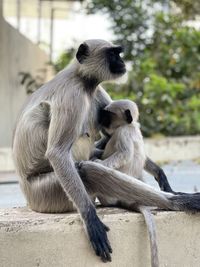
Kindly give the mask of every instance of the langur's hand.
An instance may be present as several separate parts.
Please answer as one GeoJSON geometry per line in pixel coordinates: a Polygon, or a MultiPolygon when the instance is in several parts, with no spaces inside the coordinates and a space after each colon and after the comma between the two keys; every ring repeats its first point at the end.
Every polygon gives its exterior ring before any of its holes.
{"type": "Polygon", "coordinates": [[[90,211],[86,219],[86,227],[89,238],[93,248],[97,256],[101,257],[102,262],[106,262],[110,261],[111,263],[111,257],[112,249],[110,245],[110,243],[107,236],[107,231],[109,231],[109,228],[104,224],[101,221],[98,217],[96,213],[95,209],[90,211]]]}

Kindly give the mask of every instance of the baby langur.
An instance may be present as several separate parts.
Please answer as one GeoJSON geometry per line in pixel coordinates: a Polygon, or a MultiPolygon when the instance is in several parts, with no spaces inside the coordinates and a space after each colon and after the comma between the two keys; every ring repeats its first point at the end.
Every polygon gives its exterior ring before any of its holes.
{"type": "MultiPolygon", "coordinates": [[[[143,138],[138,121],[139,112],[137,106],[134,102],[127,100],[120,100],[118,101],[114,101],[108,105],[101,111],[99,119],[100,124],[102,125],[104,134],[110,136],[110,139],[105,147],[104,151],[95,151],[100,155],[101,153],[101,160],[97,159],[96,161],[103,164],[105,166],[118,170],[143,181],[143,170],[145,165],[146,155],[145,155],[143,138]]],[[[151,257],[152,267],[159,267],[158,258],[158,254],[156,238],[155,224],[153,216],[149,208],[141,205],[137,205],[137,203],[133,203],[129,205],[123,202],[113,198],[107,198],[100,196],[99,199],[102,204],[107,206],[110,205],[116,205],[129,208],[140,211],[143,215],[148,229],[151,248],[151,257]]]]}

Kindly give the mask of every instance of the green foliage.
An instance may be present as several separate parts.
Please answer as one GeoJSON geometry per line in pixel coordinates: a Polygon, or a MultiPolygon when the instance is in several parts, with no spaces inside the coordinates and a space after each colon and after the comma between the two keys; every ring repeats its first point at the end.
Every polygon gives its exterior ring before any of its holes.
{"type": "MultiPolygon", "coordinates": [[[[115,42],[125,45],[125,58],[131,67],[129,74],[128,82],[123,86],[109,84],[105,85],[109,93],[113,99],[129,98],[137,102],[140,110],[140,120],[142,129],[145,136],[152,136],[159,133],[172,136],[177,135],[200,134],[200,31],[188,26],[187,19],[196,16],[200,7],[199,1],[195,0],[172,1],[154,0],[137,0],[133,1],[129,0],[90,0],[87,7],[87,12],[91,13],[100,12],[107,14],[112,23],[112,29],[115,35],[115,42]],[[163,4],[165,8],[165,12],[161,12],[163,4]]],[[[59,70],[66,66],[71,58],[72,53],[62,55],[56,64],[56,69],[59,70]]]]}
{"type": "Polygon", "coordinates": [[[62,70],[64,68],[69,64],[73,57],[74,52],[74,48],[70,48],[72,49],[69,49],[62,53],[53,65],[55,69],[56,72],[58,72],[62,70]]]}
{"type": "MultiPolygon", "coordinates": [[[[148,49],[151,51],[151,55],[157,63],[156,70],[166,77],[176,79],[185,83],[190,87],[191,82],[196,79],[199,75],[200,71],[200,32],[191,27],[185,26],[181,23],[180,18],[174,18],[171,16],[160,13],[156,16],[155,25],[156,25],[154,34],[153,39],[152,46],[148,49]]],[[[199,85],[194,84],[195,87],[199,85]]]]}
{"type": "Polygon", "coordinates": [[[157,13],[154,18],[154,31],[151,43],[145,49],[142,55],[135,59],[137,63],[132,62],[132,69],[129,74],[129,78],[127,84],[122,86],[121,89],[108,86],[108,90],[114,99],[125,98],[129,98],[136,101],[139,106],[141,116],[140,119],[142,129],[145,136],[151,136],[159,133],[172,136],[179,135],[197,134],[200,133],[200,32],[190,27],[184,25],[182,16],[175,17],[169,14],[163,13],[157,13]]]}
{"type": "Polygon", "coordinates": [[[115,41],[121,44],[126,48],[125,53],[125,59],[129,60],[134,58],[136,56],[138,57],[144,50],[146,46],[149,42],[149,38],[145,34],[149,27],[151,17],[152,9],[152,0],[141,1],[135,0],[136,1],[128,0],[93,0],[88,3],[87,9],[89,13],[101,12],[109,14],[109,18],[112,22],[113,26],[112,29],[115,35],[115,41]]]}
{"type": "MultiPolygon", "coordinates": [[[[140,118],[144,133],[146,136],[152,135],[156,133],[160,133],[168,135],[185,135],[193,132],[200,131],[199,124],[193,125],[193,114],[189,111],[194,111],[192,106],[189,104],[191,99],[186,96],[186,89],[184,84],[170,81],[163,77],[155,74],[151,74],[148,82],[144,86],[144,92],[142,96],[138,98],[136,98],[136,102],[138,102],[142,116],[140,118]]],[[[199,117],[200,115],[200,108],[199,110],[199,117]]]]}
{"type": "Polygon", "coordinates": [[[142,92],[136,100],[140,106],[141,114],[141,122],[145,136],[150,136],[156,133],[160,133],[168,135],[181,135],[196,134],[200,133],[200,55],[200,32],[192,28],[183,25],[180,17],[175,18],[169,15],[158,13],[155,19],[155,31],[152,40],[151,46],[149,46],[140,62],[138,69],[134,75],[140,87],[135,89],[142,92]]]}
{"type": "Polygon", "coordinates": [[[121,89],[119,93],[115,91],[107,84],[107,90],[113,99],[117,99],[128,98],[136,102],[139,106],[141,127],[144,135],[148,137],[159,134],[174,136],[179,135],[191,135],[200,133],[200,92],[192,91],[186,88],[184,84],[177,82],[168,80],[164,77],[156,74],[150,74],[147,80],[146,80],[142,91],[133,90],[129,93],[128,93],[126,84],[121,89]]]}

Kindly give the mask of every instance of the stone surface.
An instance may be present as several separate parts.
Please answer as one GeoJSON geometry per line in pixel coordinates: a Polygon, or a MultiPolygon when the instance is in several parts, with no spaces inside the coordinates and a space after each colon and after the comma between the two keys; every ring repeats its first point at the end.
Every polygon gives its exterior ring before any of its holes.
{"type": "MultiPolygon", "coordinates": [[[[33,212],[24,208],[16,209],[0,209],[0,244],[1,242],[0,251],[1,267],[31,267],[35,266],[48,267],[98,267],[102,266],[125,267],[146,267],[150,266],[150,257],[148,236],[142,215],[136,213],[132,213],[117,209],[99,209],[98,212],[103,222],[109,226],[111,230],[108,235],[113,248],[112,262],[105,265],[94,254],[90,246],[84,231],[79,217],[76,213],[66,214],[41,214],[33,212]]],[[[171,212],[158,212],[154,215],[157,227],[157,234],[159,250],[160,266],[163,267],[199,267],[200,257],[200,214],[190,214],[171,212]]]]}
{"type": "MultiPolygon", "coordinates": [[[[12,152],[11,148],[1,148],[0,146],[0,171],[3,172],[13,172],[15,170],[14,163],[12,157],[12,152]]],[[[0,89],[1,91],[1,86],[0,89]]]]}

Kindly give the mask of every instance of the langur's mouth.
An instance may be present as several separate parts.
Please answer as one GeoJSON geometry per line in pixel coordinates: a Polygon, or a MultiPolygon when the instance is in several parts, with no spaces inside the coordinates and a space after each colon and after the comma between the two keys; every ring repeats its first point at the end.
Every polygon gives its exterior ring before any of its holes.
{"type": "Polygon", "coordinates": [[[117,64],[116,68],[113,69],[113,73],[116,74],[125,74],[126,72],[126,67],[124,63],[119,63],[121,64],[117,64]]]}
{"type": "Polygon", "coordinates": [[[122,74],[126,73],[126,69],[125,64],[120,70],[120,71],[122,74]]]}
{"type": "Polygon", "coordinates": [[[125,65],[117,69],[118,70],[114,73],[117,74],[125,74],[126,73],[126,69],[125,65]]]}

